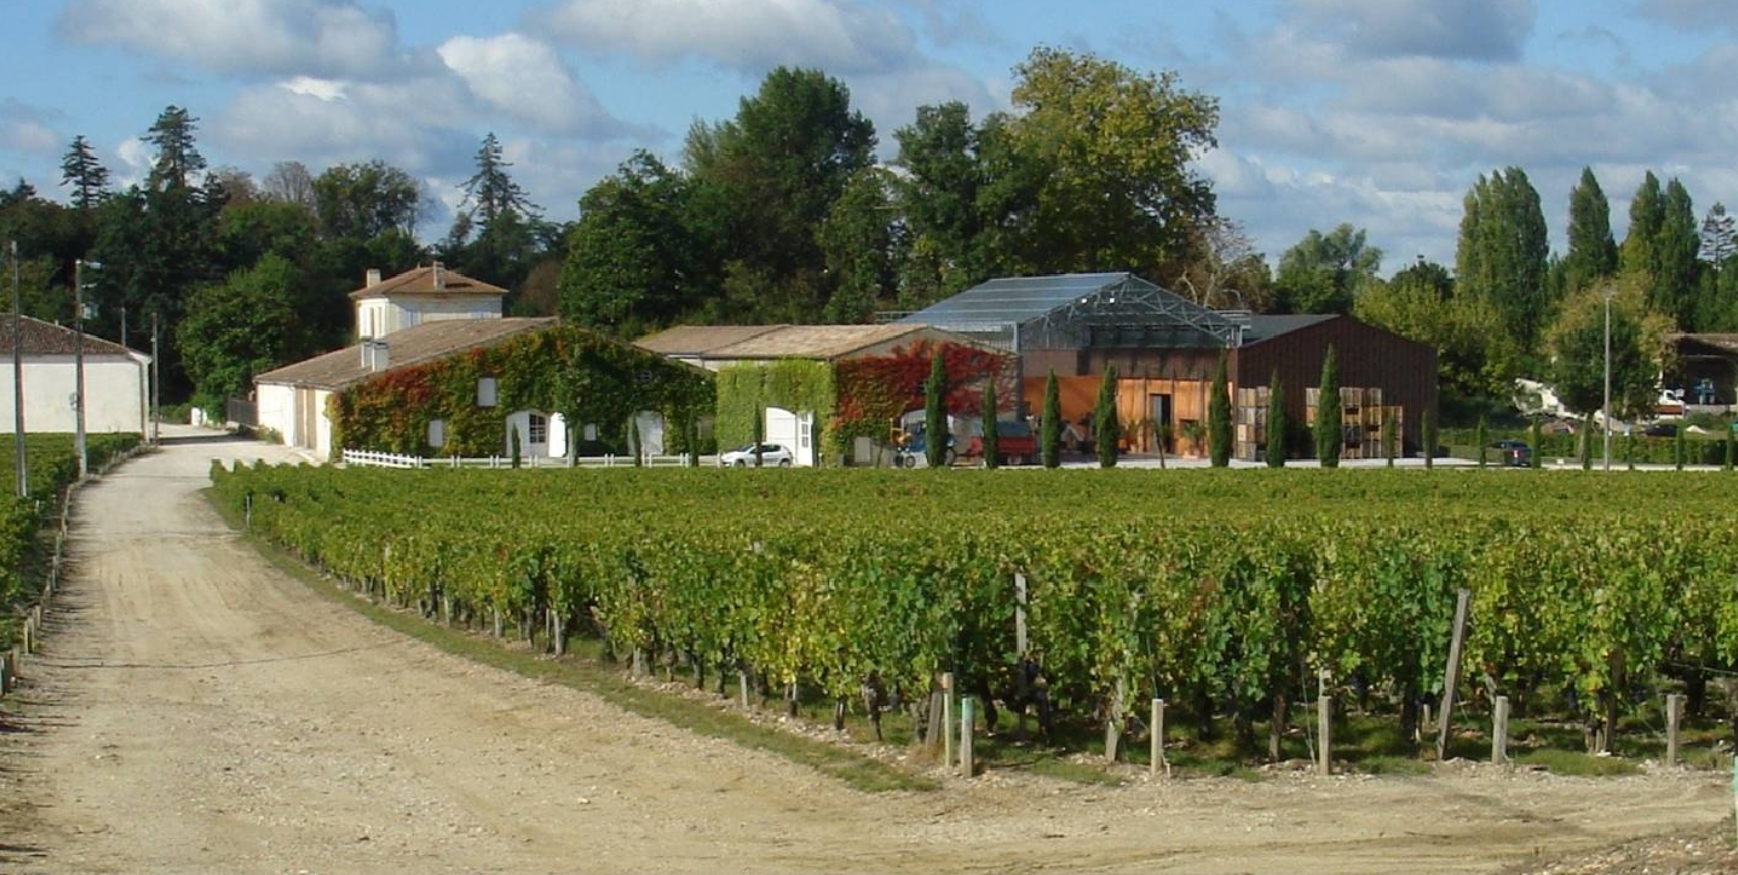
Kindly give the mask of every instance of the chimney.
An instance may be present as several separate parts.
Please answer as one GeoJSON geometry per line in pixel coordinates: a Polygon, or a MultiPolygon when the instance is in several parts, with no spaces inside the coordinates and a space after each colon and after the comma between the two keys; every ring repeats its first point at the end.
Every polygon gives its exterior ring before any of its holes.
{"type": "Polygon", "coordinates": [[[433,274],[433,288],[436,290],[444,290],[445,286],[445,280],[442,263],[438,261],[432,262],[433,274]]]}
{"type": "Polygon", "coordinates": [[[381,271],[376,268],[371,268],[366,271],[365,278],[365,288],[377,285],[382,281],[381,271]]]}

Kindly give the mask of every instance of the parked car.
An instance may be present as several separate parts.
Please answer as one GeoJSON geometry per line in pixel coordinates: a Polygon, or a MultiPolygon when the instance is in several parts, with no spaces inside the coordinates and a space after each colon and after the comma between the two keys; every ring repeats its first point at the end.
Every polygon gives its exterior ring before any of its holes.
{"type": "MultiPolygon", "coordinates": [[[[780,444],[762,443],[760,447],[760,465],[766,467],[791,467],[794,462],[794,455],[789,449],[780,444]]],[[[719,465],[725,467],[751,467],[756,465],[755,444],[751,443],[722,453],[719,457],[719,465]]]]}
{"type": "MultiPolygon", "coordinates": [[[[998,464],[1025,464],[1037,461],[1039,454],[1036,436],[1029,425],[1020,421],[998,421],[997,426],[998,448],[998,464]]],[[[978,457],[983,456],[983,439],[981,435],[972,437],[967,455],[978,457]]]]}
{"type": "Polygon", "coordinates": [[[1678,424],[1671,422],[1656,422],[1648,425],[1644,428],[1643,435],[1650,437],[1676,438],[1678,430],[1678,424]]]}
{"type": "MultiPolygon", "coordinates": [[[[896,465],[903,467],[917,467],[927,465],[927,438],[924,427],[920,424],[914,426],[906,433],[895,457],[896,465]]],[[[946,466],[954,464],[956,457],[956,435],[950,432],[947,436],[947,444],[944,456],[946,466]]]]}
{"type": "Polygon", "coordinates": [[[1510,439],[1496,441],[1490,446],[1498,452],[1498,463],[1506,467],[1530,467],[1532,459],[1532,449],[1525,441],[1510,439]]]}

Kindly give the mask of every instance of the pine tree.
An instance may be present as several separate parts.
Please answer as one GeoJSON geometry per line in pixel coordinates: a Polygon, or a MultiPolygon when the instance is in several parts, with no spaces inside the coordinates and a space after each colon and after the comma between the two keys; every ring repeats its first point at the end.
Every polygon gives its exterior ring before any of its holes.
{"type": "Polygon", "coordinates": [[[1481,412],[1477,420],[1474,439],[1477,449],[1477,461],[1480,468],[1487,467],[1488,436],[1485,415],[1481,412]]]}
{"type": "Polygon", "coordinates": [[[1327,350],[1320,378],[1319,396],[1315,414],[1314,433],[1317,457],[1324,468],[1338,468],[1343,438],[1341,404],[1337,357],[1334,347],[1330,345],[1327,350]]]}
{"type": "Polygon", "coordinates": [[[1116,467],[1118,444],[1120,437],[1120,422],[1117,412],[1117,373],[1114,365],[1108,365],[1101,381],[1095,408],[1093,425],[1096,454],[1101,468],[1116,467]]]}
{"type": "Polygon", "coordinates": [[[1283,387],[1277,367],[1273,372],[1270,381],[1266,429],[1266,450],[1265,457],[1268,468],[1284,468],[1286,460],[1286,439],[1287,427],[1283,387]]]}
{"type": "Polygon", "coordinates": [[[983,465],[989,469],[996,469],[999,465],[999,440],[998,409],[995,378],[993,376],[986,380],[983,396],[982,419],[982,439],[983,465]]]}
{"type": "Polygon", "coordinates": [[[83,135],[77,135],[72,141],[62,163],[63,176],[61,186],[72,186],[72,205],[80,211],[90,211],[100,204],[108,194],[108,171],[95,156],[91,146],[83,135]]]}
{"type": "Polygon", "coordinates": [[[1058,468],[1061,464],[1061,440],[1062,428],[1059,389],[1059,385],[1053,369],[1047,377],[1041,421],[1041,444],[1040,449],[1043,466],[1047,468],[1058,468]]]}
{"type": "Polygon", "coordinates": [[[206,169],[206,161],[198,150],[195,141],[198,119],[191,117],[186,109],[172,105],[162,112],[142,139],[153,148],[153,164],[147,178],[147,187],[157,191],[191,188],[194,175],[206,169]]]}
{"type": "Polygon", "coordinates": [[[928,465],[932,468],[939,468],[946,465],[948,440],[949,436],[945,403],[948,390],[946,367],[942,348],[933,349],[930,372],[925,384],[925,454],[928,465]]]}
{"type": "Polygon", "coordinates": [[[1227,355],[1222,351],[1210,390],[1209,407],[1209,452],[1212,467],[1228,467],[1232,452],[1232,429],[1228,375],[1227,355]]]}

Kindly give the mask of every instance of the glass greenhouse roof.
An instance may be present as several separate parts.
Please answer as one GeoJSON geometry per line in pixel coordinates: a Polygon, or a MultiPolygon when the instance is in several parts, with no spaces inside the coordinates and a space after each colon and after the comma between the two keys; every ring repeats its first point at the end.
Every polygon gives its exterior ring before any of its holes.
{"type": "Polygon", "coordinates": [[[1127,272],[1058,275],[993,279],[899,320],[964,333],[1004,337],[1010,347],[1115,346],[1137,345],[1170,347],[1239,346],[1243,326],[1222,314],[1201,306],[1127,272]]]}

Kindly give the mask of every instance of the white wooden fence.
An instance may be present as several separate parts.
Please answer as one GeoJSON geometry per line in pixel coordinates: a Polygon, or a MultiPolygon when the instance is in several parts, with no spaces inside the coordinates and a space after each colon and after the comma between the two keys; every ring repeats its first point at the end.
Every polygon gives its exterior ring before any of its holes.
{"type": "MultiPolygon", "coordinates": [[[[349,466],[394,468],[403,469],[479,467],[484,468],[512,468],[512,460],[508,457],[443,457],[429,458],[410,455],[351,449],[344,449],[342,456],[342,463],[349,466]]],[[[529,456],[521,458],[520,466],[527,468],[604,467],[633,467],[633,456],[608,454],[603,456],[584,456],[573,459],[529,456]]],[[[697,456],[683,455],[646,456],[642,463],[648,467],[696,467],[701,463],[697,456]]]]}

